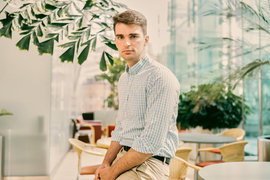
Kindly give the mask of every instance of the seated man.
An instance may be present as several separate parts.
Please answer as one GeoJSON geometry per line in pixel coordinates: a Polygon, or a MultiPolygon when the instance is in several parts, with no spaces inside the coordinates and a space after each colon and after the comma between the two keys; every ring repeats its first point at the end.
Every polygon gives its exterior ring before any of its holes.
{"type": "Polygon", "coordinates": [[[169,167],[170,159],[174,157],[178,144],[178,133],[176,125],[180,87],[178,80],[169,69],[155,61],[148,55],[146,47],[148,43],[149,37],[146,32],[147,26],[146,18],[140,13],[132,10],[130,10],[114,16],[114,28],[116,45],[120,54],[127,62],[126,72],[121,75],[118,85],[119,99],[119,107],[118,116],[116,120],[116,127],[112,134],[112,141],[102,164],[95,172],[95,179],[108,180],[123,180],[140,179],[147,180],[151,179],[164,180],[169,178],[169,167]]]}

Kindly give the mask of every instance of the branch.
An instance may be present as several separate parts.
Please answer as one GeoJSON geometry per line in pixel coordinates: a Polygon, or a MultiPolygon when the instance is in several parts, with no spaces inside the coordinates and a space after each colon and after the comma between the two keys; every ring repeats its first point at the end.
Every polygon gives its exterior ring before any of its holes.
{"type": "Polygon", "coordinates": [[[4,6],[0,12],[0,15],[6,7],[7,7],[10,2],[11,1],[7,2],[5,6],[4,6]]]}

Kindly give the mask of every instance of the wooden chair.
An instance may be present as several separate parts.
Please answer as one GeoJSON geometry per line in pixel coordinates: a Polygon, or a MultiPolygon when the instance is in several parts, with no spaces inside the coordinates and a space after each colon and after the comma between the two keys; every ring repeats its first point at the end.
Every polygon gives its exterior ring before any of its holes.
{"type": "Polygon", "coordinates": [[[106,137],[111,137],[111,132],[115,129],[115,125],[107,125],[106,128],[106,134],[105,132],[106,137]]]}
{"type": "MultiPolygon", "coordinates": [[[[244,153],[244,149],[245,145],[249,142],[245,141],[237,141],[239,142],[230,143],[222,146],[218,148],[212,148],[213,149],[219,149],[224,160],[217,160],[200,162],[196,163],[197,166],[202,167],[203,167],[214,164],[228,162],[233,162],[244,161],[245,151],[244,153]]],[[[200,152],[204,152],[210,150],[211,148],[209,148],[208,149],[208,150],[206,148],[202,149],[199,149],[200,152]]]]}
{"type": "MultiPolygon", "coordinates": [[[[175,154],[175,156],[180,158],[186,161],[187,163],[189,160],[189,155],[192,150],[192,148],[187,147],[185,148],[178,148],[175,154]]],[[[187,167],[185,171],[183,171],[182,175],[181,179],[182,177],[182,179],[186,177],[187,171],[187,167]]]]}
{"type": "Polygon", "coordinates": [[[75,136],[74,137],[75,139],[79,139],[79,136],[83,136],[87,135],[90,143],[93,144],[95,144],[96,140],[95,142],[95,129],[92,124],[86,123],[82,123],[84,124],[78,123],[76,119],[72,119],[72,120],[74,127],[75,136]]]}
{"type": "Polygon", "coordinates": [[[190,167],[198,171],[201,169],[200,167],[189,164],[188,162],[178,157],[174,157],[170,162],[169,169],[170,171],[169,176],[169,180],[184,180],[186,177],[187,168],[190,167]]]}
{"type": "MultiPolygon", "coordinates": [[[[222,132],[216,135],[220,135],[233,137],[237,139],[237,141],[243,141],[245,135],[245,131],[242,129],[237,128],[234,128],[230,129],[226,131],[222,132]]],[[[203,152],[208,152],[218,154],[221,154],[219,149],[213,148],[215,149],[210,148],[205,148],[205,151],[203,152]],[[206,150],[208,149],[208,151],[206,150]]]]}
{"type": "Polygon", "coordinates": [[[71,138],[70,137],[69,142],[75,149],[78,155],[78,169],[77,180],[79,180],[79,176],[82,175],[89,175],[94,174],[96,170],[100,165],[101,164],[91,166],[81,167],[81,158],[82,152],[83,152],[94,155],[101,156],[105,156],[106,153],[104,153],[107,151],[103,148],[101,148],[97,146],[92,144],[88,144],[76,139],[71,138]],[[100,152],[102,151],[106,151],[104,152],[100,152]]]}

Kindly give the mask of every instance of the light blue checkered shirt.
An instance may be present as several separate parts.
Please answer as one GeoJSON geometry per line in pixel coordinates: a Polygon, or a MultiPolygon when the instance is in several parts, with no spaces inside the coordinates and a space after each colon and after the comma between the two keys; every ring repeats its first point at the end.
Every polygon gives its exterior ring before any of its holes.
{"type": "Polygon", "coordinates": [[[119,107],[118,116],[116,120],[116,127],[112,134],[112,141],[116,141],[123,145],[131,147],[135,150],[142,153],[151,153],[155,155],[163,156],[173,158],[178,145],[178,131],[176,125],[176,117],[177,117],[180,88],[178,80],[170,70],[164,66],[150,58],[147,53],[141,60],[130,68],[126,67],[126,72],[122,74],[118,83],[119,103],[119,107]]]}

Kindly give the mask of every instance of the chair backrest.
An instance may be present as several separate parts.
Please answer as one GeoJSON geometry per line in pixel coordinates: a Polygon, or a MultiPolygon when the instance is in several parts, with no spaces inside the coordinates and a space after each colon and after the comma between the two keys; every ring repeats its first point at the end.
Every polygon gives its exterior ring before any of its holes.
{"type": "Polygon", "coordinates": [[[230,129],[221,133],[222,135],[227,136],[233,137],[237,139],[237,141],[243,141],[245,135],[245,131],[242,129],[237,128],[233,128],[231,129],[230,129]]]}
{"type": "Polygon", "coordinates": [[[107,131],[106,134],[107,137],[111,137],[111,132],[115,129],[115,125],[107,125],[106,130],[107,131]]]}
{"type": "Polygon", "coordinates": [[[188,167],[190,167],[196,170],[200,170],[201,169],[200,167],[189,164],[188,162],[178,157],[174,157],[170,162],[169,169],[169,179],[172,180],[184,180],[186,177],[186,172],[188,167]]]}
{"type": "Polygon", "coordinates": [[[245,151],[244,153],[244,149],[245,145],[249,142],[245,141],[237,141],[239,142],[230,143],[223,146],[219,148],[220,151],[225,162],[231,162],[244,161],[245,151]]]}
{"type": "Polygon", "coordinates": [[[190,160],[189,159],[189,155],[192,150],[192,148],[191,148],[185,147],[187,148],[178,148],[175,154],[175,156],[176,156],[186,161],[190,160]]]}
{"type": "Polygon", "coordinates": [[[82,171],[81,170],[81,156],[82,152],[83,152],[94,155],[103,156],[106,154],[98,151],[96,151],[92,150],[95,148],[97,149],[101,149],[102,148],[98,148],[98,146],[90,144],[87,144],[79,140],[73,138],[69,138],[69,140],[68,140],[70,144],[74,147],[78,155],[78,172],[82,171]],[[93,149],[87,149],[87,147],[89,147],[93,149]]]}
{"type": "MultiPolygon", "coordinates": [[[[175,154],[175,156],[180,158],[188,162],[189,159],[189,155],[192,150],[192,148],[184,147],[186,148],[178,148],[175,154]]],[[[182,177],[180,178],[185,178],[187,173],[187,167],[186,170],[182,172],[182,177]]]]}

